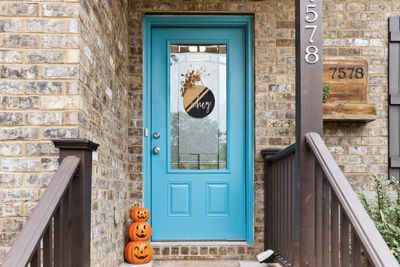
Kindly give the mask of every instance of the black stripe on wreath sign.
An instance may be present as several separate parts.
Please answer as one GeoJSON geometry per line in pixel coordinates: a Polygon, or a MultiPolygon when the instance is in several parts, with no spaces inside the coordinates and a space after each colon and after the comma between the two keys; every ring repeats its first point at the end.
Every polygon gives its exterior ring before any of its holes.
{"type": "Polygon", "coordinates": [[[215,104],[215,98],[211,90],[206,87],[202,86],[195,86],[188,89],[185,95],[183,100],[185,109],[188,114],[192,117],[197,118],[203,118],[209,115],[213,111],[215,104]]]}

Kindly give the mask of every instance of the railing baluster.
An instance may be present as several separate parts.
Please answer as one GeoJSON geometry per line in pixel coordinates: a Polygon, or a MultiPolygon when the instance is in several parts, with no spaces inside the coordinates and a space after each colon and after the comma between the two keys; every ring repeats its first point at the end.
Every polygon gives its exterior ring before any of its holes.
{"type": "Polygon", "coordinates": [[[71,204],[72,200],[71,196],[71,184],[70,184],[67,189],[63,197],[63,213],[62,217],[64,221],[63,228],[62,227],[63,241],[63,266],[66,267],[70,267],[71,265],[71,260],[72,256],[71,253],[72,243],[71,238],[72,234],[71,227],[71,204]]]}
{"type": "Polygon", "coordinates": [[[288,240],[287,238],[288,244],[288,259],[290,263],[293,263],[293,242],[292,238],[293,232],[293,223],[292,218],[293,218],[292,214],[293,210],[292,204],[293,192],[293,187],[292,182],[293,178],[292,165],[292,157],[288,155],[288,187],[287,189],[288,193],[288,197],[287,201],[288,205],[288,226],[287,224],[288,230],[288,240]]]}
{"type": "Polygon", "coordinates": [[[342,211],[340,217],[341,221],[340,228],[341,232],[340,239],[340,252],[341,267],[346,267],[350,266],[350,261],[349,252],[350,248],[349,237],[350,234],[349,229],[349,222],[343,210],[340,211],[342,211]]]}
{"type": "Polygon", "coordinates": [[[322,261],[323,263],[323,241],[324,237],[323,232],[324,227],[323,226],[323,208],[324,208],[323,204],[324,198],[322,172],[319,164],[315,161],[315,177],[316,175],[315,184],[315,202],[316,212],[315,210],[316,221],[315,226],[316,224],[316,251],[315,253],[317,266],[323,266],[322,261]]]}
{"type": "Polygon", "coordinates": [[[370,267],[374,266],[371,262],[369,258],[367,256],[366,259],[367,257],[367,262],[366,267],[370,267]]]}
{"type": "MultiPolygon", "coordinates": [[[[282,179],[283,179],[282,183],[283,185],[282,192],[283,200],[282,198],[283,214],[283,218],[282,222],[287,222],[288,220],[288,215],[287,217],[288,211],[287,205],[288,195],[287,188],[288,170],[287,172],[288,166],[287,162],[289,157],[285,157],[282,163],[283,163],[283,175],[282,179]]],[[[283,249],[285,257],[286,258],[288,259],[288,234],[288,228],[287,224],[283,223],[282,223],[283,231],[283,238],[282,236],[283,242],[283,249]]]]}
{"type": "Polygon", "coordinates": [[[295,167],[295,155],[294,153],[290,156],[291,160],[291,221],[290,219],[291,225],[291,240],[290,238],[292,252],[291,259],[291,263],[293,263],[296,267],[298,256],[298,249],[296,237],[296,188],[295,167]]]}
{"type": "MultiPolygon", "coordinates": [[[[279,224],[278,226],[279,220],[278,215],[279,203],[278,205],[274,205],[274,210],[275,214],[274,216],[275,220],[274,227],[275,228],[274,233],[274,239],[275,247],[279,249],[280,249],[279,244],[279,237],[278,239],[279,233],[279,224]]],[[[274,190],[274,195],[276,199],[276,202],[274,203],[278,203],[280,202],[278,189],[279,187],[279,179],[278,181],[279,173],[279,167],[278,164],[275,168],[274,190]]]]}
{"type": "Polygon", "coordinates": [[[46,231],[43,237],[43,267],[52,267],[53,265],[53,219],[51,219],[46,231]]]}
{"type": "Polygon", "coordinates": [[[331,189],[327,182],[325,175],[323,178],[323,237],[324,235],[323,242],[323,266],[327,267],[330,266],[330,234],[331,230],[330,225],[330,213],[331,193],[331,189]]]}
{"type": "Polygon", "coordinates": [[[283,186],[282,185],[282,178],[283,174],[282,169],[282,161],[279,161],[278,165],[279,167],[278,184],[278,194],[279,198],[278,207],[278,239],[279,241],[278,246],[280,250],[280,251],[284,256],[284,252],[282,249],[282,229],[283,229],[281,221],[282,222],[283,219],[282,216],[282,210],[283,202],[282,204],[283,198],[282,191],[283,186]]]}
{"type": "Polygon", "coordinates": [[[271,236],[272,240],[271,247],[276,248],[276,224],[276,194],[275,190],[276,182],[276,167],[275,165],[271,165],[272,171],[272,186],[271,184],[272,201],[271,205],[272,215],[271,236]]]}
{"type": "Polygon", "coordinates": [[[64,203],[65,202],[61,201],[59,206],[54,217],[54,265],[57,267],[64,267],[63,262],[63,238],[62,229],[64,226],[63,213],[64,215],[63,208],[64,203]]]}
{"type": "Polygon", "coordinates": [[[361,265],[361,245],[359,240],[354,231],[354,229],[352,229],[352,242],[351,247],[352,247],[351,251],[352,255],[352,267],[360,267],[361,265]]]}
{"type": "Polygon", "coordinates": [[[273,229],[271,229],[272,225],[272,215],[273,217],[272,208],[272,191],[271,189],[273,176],[272,175],[272,169],[270,164],[265,164],[265,170],[264,170],[266,174],[264,187],[265,189],[265,196],[264,194],[265,202],[265,209],[264,207],[265,213],[264,219],[265,229],[265,242],[264,247],[267,248],[271,248],[272,246],[272,236],[273,229]]]}
{"type": "Polygon", "coordinates": [[[40,267],[41,261],[41,250],[40,241],[39,244],[35,250],[35,251],[30,261],[30,267],[40,267]]]}
{"type": "Polygon", "coordinates": [[[365,249],[360,243],[361,247],[361,266],[366,267],[368,266],[368,260],[365,249]]]}
{"type": "Polygon", "coordinates": [[[331,256],[332,266],[334,267],[339,266],[339,232],[339,204],[337,198],[337,197],[332,194],[331,211],[331,256]]]}

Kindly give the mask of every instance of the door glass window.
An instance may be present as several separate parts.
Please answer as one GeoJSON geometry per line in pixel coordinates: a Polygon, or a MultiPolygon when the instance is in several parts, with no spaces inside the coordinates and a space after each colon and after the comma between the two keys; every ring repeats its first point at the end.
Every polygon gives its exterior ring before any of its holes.
{"type": "Polygon", "coordinates": [[[170,45],[170,52],[170,161],[171,169],[180,170],[216,170],[227,169],[227,129],[226,76],[227,45],[170,45]]]}

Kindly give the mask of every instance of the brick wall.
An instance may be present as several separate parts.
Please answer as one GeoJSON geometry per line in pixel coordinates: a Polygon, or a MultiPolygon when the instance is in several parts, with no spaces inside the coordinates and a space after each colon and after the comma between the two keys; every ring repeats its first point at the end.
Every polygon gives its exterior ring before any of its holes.
{"type": "Polygon", "coordinates": [[[94,154],[92,235],[92,266],[117,266],[123,260],[124,232],[123,221],[114,221],[115,213],[119,213],[123,219],[125,213],[126,185],[128,154],[127,136],[128,132],[127,73],[127,26],[126,1],[88,1],[69,0],[65,1],[0,1],[0,8],[0,226],[0,262],[11,245],[15,236],[20,230],[52,176],[57,167],[58,152],[49,140],[57,138],[84,137],[99,143],[101,148],[94,154]]]}
{"type": "MultiPolygon", "coordinates": [[[[130,2],[131,6],[129,21],[130,43],[130,84],[129,89],[131,105],[135,108],[130,125],[130,154],[135,160],[130,162],[131,185],[129,189],[130,203],[137,203],[142,197],[142,116],[141,110],[142,100],[142,23],[143,15],[150,12],[163,13],[177,13],[181,12],[231,14],[254,13],[255,25],[255,179],[255,246],[234,246],[217,248],[212,247],[163,246],[155,249],[156,257],[171,258],[252,258],[254,253],[263,250],[263,167],[260,151],[265,148],[283,148],[294,142],[295,115],[294,111],[295,69],[294,28],[294,1],[222,1],[218,0],[208,1],[149,1],[139,0],[130,2]]],[[[340,166],[354,187],[371,190],[370,179],[373,174],[387,174],[387,20],[390,15],[400,15],[400,4],[392,1],[374,1],[368,0],[354,1],[326,0],[324,5],[325,43],[324,41],[325,59],[367,59],[369,64],[368,101],[375,104],[378,112],[378,119],[370,123],[324,123],[325,139],[340,166]]]]}
{"type": "Polygon", "coordinates": [[[57,167],[58,153],[48,139],[68,137],[78,137],[80,133],[77,115],[80,108],[80,98],[77,91],[79,74],[79,5],[72,2],[67,4],[62,2],[42,3],[27,1],[1,1],[0,6],[0,139],[0,226],[0,258],[2,258],[16,235],[21,229],[23,224],[48,183],[57,167]]]}
{"type": "Polygon", "coordinates": [[[81,22],[80,27],[81,39],[80,46],[81,54],[80,85],[79,89],[83,104],[83,108],[79,116],[79,120],[82,131],[82,135],[101,144],[94,165],[94,171],[92,191],[92,266],[118,266],[123,259],[123,251],[125,243],[125,228],[124,224],[128,214],[126,205],[128,174],[127,170],[128,156],[128,127],[129,121],[128,114],[131,109],[128,104],[127,81],[127,58],[128,54],[127,43],[128,36],[127,29],[127,1],[108,0],[94,1],[80,1],[82,6],[80,18],[81,22]]]}
{"type": "Polygon", "coordinates": [[[387,156],[388,152],[387,143],[388,128],[387,123],[387,64],[388,58],[387,43],[388,21],[389,16],[400,16],[400,3],[396,1],[367,1],[347,2],[330,0],[325,2],[325,27],[324,31],[325,59],[367,60],[369,65],[368,90],[368,102],[374,103],[377,109],[378,119],[367,124],[361,123],[325,123],[325,139],[340,166],[353,185],[364,190],[370,190],[372,187],[370,183],[372,174],[387,174],[387,156]]]}

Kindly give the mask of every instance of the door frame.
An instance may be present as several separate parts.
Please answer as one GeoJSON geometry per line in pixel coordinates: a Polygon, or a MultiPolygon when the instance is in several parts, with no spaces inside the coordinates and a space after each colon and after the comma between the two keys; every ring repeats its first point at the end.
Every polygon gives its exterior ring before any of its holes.
{"type": "Polygon", "coordinates": [[[254,38],[253,21],[253,16],[249,15],[237,15],[239,16],[226,15],[145,15],[143,24],[143,107],[142,105],[144,134],[143,141],[143,157],[142,161],[143,167],[143,195],[144,206],[151,210],[151,185],[152,181],[151,176],[151,142],[150,133],[152,133],[151,124],[151,44],[151,31],[153,27],[240,27],[245,29],[246,33],[246,114],[246,136],[245,141],[246,161],[245,165],[246,203],[246,242],[253,245],[254,239],[254,141],[254,51],[253,42],[254,38]]]}

